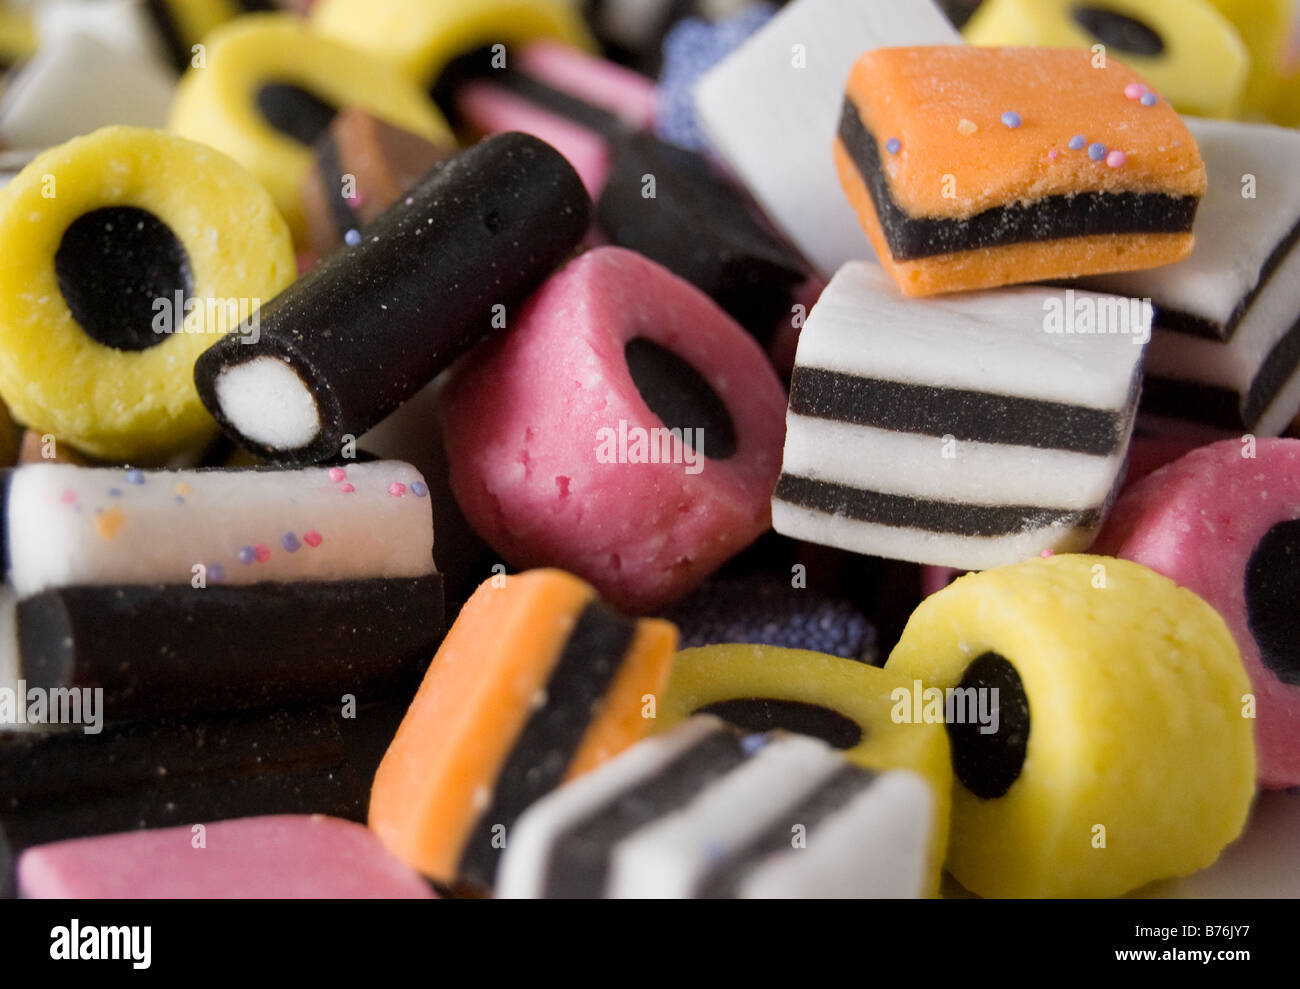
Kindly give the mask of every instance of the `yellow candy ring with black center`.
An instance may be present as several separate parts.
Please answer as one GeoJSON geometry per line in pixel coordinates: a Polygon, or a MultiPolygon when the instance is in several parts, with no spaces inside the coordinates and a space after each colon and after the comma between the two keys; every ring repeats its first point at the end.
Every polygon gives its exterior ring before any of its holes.
{"type": "Polygon", "coordinates": [[[1255,748],[1247,698],[1252,688],[1233,638],[1219,613],[1197,595],[1140,564],[1106,557],[1064,554],[965,576],[923,601],[912,615],[885,669],[944,695],[959,690],[966,711],[982,694],[997,705],[996,731],[957,718],[947,720],[956,781],[948,869],[971,892],[993,897],[1086,897],[1119,895],[1155,880],[1185,875],[1210,865],[1243,828],[1255,790],[1255,748]]]}
{"type": "Polygon", "coordinates": [[[551,40],[593,52],[596,45],[571,0],[321,0],[312,10],[312,26],[323,34],[357,46],[393,62],[421,85],[429,88],[447,66],[458,57],[498,43],[510,48],[539,40],[551,40]]]}
{"type": "Polygon", "coordinates": [[[655,732],[664,732],[697,713],[713,714],[741,728],[756,732],[783,729],[823,739],[856,764],[877,771],[906,768],[930,782],[935,800],[935,836],[931,849],[931,894],[937,894],[947,840],[952,777],[948,741],[941,724],[896,717],[901,696],[914,688],[911,681],[878,667],[817,652],[746,644],[727,644],[682,650],[675,656],[667,690],[656,706],[655,732]]]}
{"type": "Polygon", "coordinates": [[[200,353],[295,279],[296,266],[288,229],[264,189],[246,172],[222,153],[163,131],[110,126],[40,154],[0,194],[0,393],[16,419],[42,434],[51,433],[80,450],[105,459],[154,462],[205,441],[217,428],[197,396],[192,367],[200,353]]]}
{"type": "Polygon", "coordinates": [[[1003,46],[1011,45],[1103,48],[1106,59],[1114,58],[1138,72],[1160,97],[1169,100],[1180,112],[1213,117],[1231,117],[1238,111],[1246,87],[1251,61],[1249,51],[1231,22],[1205,0],[985,0],[964,28],[963,35],[971,44],[1003,46]]]}
{"type": "Polygon", "coordinates": [[[327,129],[336,112],[346,106],[359,107],[385,121],[438,144],[455,145],[445,121],[426,92],[385,61],[332,39],[313,34],[295,17],[278,14],[260,14],[237,18],[214,31],[204,40],[206,66],[189,69],[179,82],[168,126],[186,137],[207,143],[236,159],[264,184],[285,217],[297,242],[305,240],[305,224],[300,201],[301,183],[315,160],[311,145],[327,129]]]}

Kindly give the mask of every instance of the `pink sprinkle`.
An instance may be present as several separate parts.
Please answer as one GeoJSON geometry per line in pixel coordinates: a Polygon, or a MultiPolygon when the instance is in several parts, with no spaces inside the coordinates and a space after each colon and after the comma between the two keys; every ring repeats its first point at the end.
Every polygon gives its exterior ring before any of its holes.
{"type": "Polygon", "coordinates": [[[1047,156],[1049,160],[1055,161],[1059,156],[1059,152],[1056,148],[1049,151],[1047,156]]]}
{"type": "Polygon", "coordinates": [[[395,497],[400,497],[404,494],[406,489],[404,484],[399,482],[393,482],[387,489],[389,494],[395,497]]]}
{"type": "Polygon", "coordinates": [[[76,503],[77,497],[76,492],[71,489],[65,489],[60,498],[61,501],[66,504],[76,503]]]}
{"type": "Polygon", "coordinates": [[[303,541],[309,546],[313,548],[318,547],[321,543],[323,538],[319,532],[315,530],[310,530],[303,534],[303,541]]]}
{"type": "Polygon", "coordinates": [[[351,493],[355,491],[355,487],[350,483],[345,483],[340,486],[340,490],[344,493],[351,493]]]}
{"type": "Polygon", "coordinates": [[[1106,160],[1108,165],[1113,168],[1118,168],[1124,165],[1127,159],[1125,152],[1118,150],[1114,150],[1109,153],[1106,160]]]}
{"type": "Polygon", "coordinates": [[[328,472],[328,477],[332,482],[337,483],[346,479],[347,474],[343,468],[337,467],[331,467],[328,472]]]}
{"type": "Polygon", "coordinates": [[[1146,87],[1135,82],[1127,84],[1124,90],[1125,96],[1131,100],[1138,100],[1143,96],[1146,91],[1146,87]]]}
{"type": "Polygon", "coordinates": [[[1045,559],[1050,558],[1054,556],[1054,552],[1050,549],[1046,549],[1041,552],[1041,557],[1045,559]]]}
{"type": "Polygon", "coordinates": [[[265,562],[270,559],[271,553],[268,547],[264,544],[258,544],[255,548],[255,557],[258,562],[265,562]]]}

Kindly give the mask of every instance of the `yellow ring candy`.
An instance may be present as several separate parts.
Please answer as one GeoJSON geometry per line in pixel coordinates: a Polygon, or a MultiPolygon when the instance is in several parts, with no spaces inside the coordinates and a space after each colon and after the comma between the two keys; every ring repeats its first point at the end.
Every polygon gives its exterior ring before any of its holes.
{"type": "Polygon", "coordinates": [[[490,44],[521,45],[534,40],[549,39],[589,51],[596,47],[573,3],[568,0],[322,0],[312,10],[312,26],[321,33],[363,48],[395,64],[423,86],[432,83],[452,59],[490,44]]]}
{"type": "Polygon", "coordinates": [[[1276,89],[1282,78],[1286,41],[1291,25],[1293,0],[1210,0],[1213,6],[1235,26],[1250,52],[1251,63],[1242,103],[1242,110],[1246,116],[1263,117],[1269,114],[1276,89]]]}
{"type": "Polygon", "coordinates": [[[0,3],[0,71],[6,69],[32,55],[36,49],[36,36],[30,19],[26,13],[10,9],[0,3]]]}
{"type": "Polygon", "coordinates": [[[357,106],[390,123],[439,144],[455,144],[442,116],[426,93],[386,62],[333,40],[313,34],[297,19],[288,15],[262,14],[236,18],[206,37],[206,66],[189,69],[179,82],[168,125],[182,135],[212,145],[241,163],[266,186],[300,244],[306,237],[299,193],[304,176],[313,165],[311,146],[272,125],[258,103],[268,86],[296,88],[323,105],[322,109],[357,106]]]}
{"type": "MultiPolygon", "coordinates": [[[[177,332],[153,337],[161,311],[150,301],[170,302],[171,288],[135,303],[146,314],[133,325],[108,328],[138,338],[137,349],[120,349],[102,342],[75,315],[64,287],[76,297],[90,283],[92,304],[85,308],[103,319],[103,300],[119,300],[135,286],[103,284],[103,272],[74,272],[71,284],[61,285],[57,262],[72,230],[85,230],[86,217],[99,211],[145,211],[162,235],[179,243],[190,283],[186,296],[201,300],[242,300],[247,311],[278,293],[296,277],[296,267],[288,229],[266,193],[244,170],[220,152],[162,131],[110,126],[40,154],[0,194],[0,241],[5,247],[0,266],[0,392],[15,418],[40,433],[51,433],[82,451],[107,459],[155,461],[204,441],[216,432],[216,425],[200,402],[193,380],[193,361],[217,339],[208,332],[177,332]]],[[[200,327],[234,329],[236,319],[200,327]]]]}
{"type": "Polygon", "coordinates": [[[1223,618],[1198,596],[1142,565],[1101,556],[1063,555],[967,575],[923,601],[913,614],[885,669],[947,695],[950,688],[1000,689],[998,731],[981,736],[972,726],[949,724],[955,775],[948,869],[971,892],[994,897],[1083,897],[1119,895],[1154,880],[1184,875],[1208,866],[1242,830],[1255,790],[1253,724],[1242,707],[1251,686],[1223,618]]]}
{"type": "Polygon", "coordinates": [[[1077,0],[985,0],[962,32],[971,44],[1085,47],[1106,43],[1106,57],[1115,58],[1140,74],[1161,97],[1170,101],[1180,112],[1213,117],[1231,117],[1238,111],[1250,68],[1250,54],[1233,24],[1204,0],[1106,0],[1094,4],[1077,0]]]}
{"type": "Polygon", "coordinates": [[[880,668],[818,652],[734,643],[688,649],[676,654],[666,692],[658,704],[654,731],[661,734],[702,710],[757,732],[779,727],[824,738],[856,764],[873,770],[910,769],[930,782],[934,791],[937,820],[932,858],[932,894],[936,894],[947,838],[952,777],[946,733],[937,724],[897,722],[894,717],[894,691],[911,687],[908,681],[880,668]]]}

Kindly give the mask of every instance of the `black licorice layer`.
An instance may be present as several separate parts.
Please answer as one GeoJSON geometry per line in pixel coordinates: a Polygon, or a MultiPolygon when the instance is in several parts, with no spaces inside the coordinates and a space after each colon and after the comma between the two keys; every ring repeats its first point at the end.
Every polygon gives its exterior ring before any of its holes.
{"type": "Polygon", "coordinates": [[[1231,388],[1197,382],[1174,379],[1148,374],[1144,380],[1141,404],[1142,411],[1198,422],[1228,430],[1254,430],[1273,402],[1300,371],[1300,317],[1269,351],[1244,396],[1231,388]]]}
{"type": "Polygon", "coordinates": [[[777,485],[774,498],[802,508],[868,523],[963,536],[984,537],[1002,536],[1054,527],[1090,529],[1100,524],[1102,513],[1100,509],[1073,510],[1031,506],[990,506],[940,501],[879,492],[783,473],[777,485]]]}
{"type": "Polygon", "coordinates": [[[543,894],[547,898],[599,898],[604,895],[611,852],[617,844],[645,825],[682,807],[695,798],[712,783],[743,763],[748,758],[736,733],[726,730],[709,734],[649,778],[632,784],[609,803],[599,808],[557,840],[546,871],[543,894]]]}
{"type": "Polygon", "coordinates": [[[252,452],[273,462],[315,463],[338,454],[344,434],[360,435],[408,399],[471,346],[493,332],[494,307],[503,305],[507,322],[530,293],[568,256],[588,231],[591,203],[577,174],[555,149],[531,136],[513,132],[492,137],[435,168],[364,230],[359,246],[340,248],[260,309],[260,341],[241,343],[242,333],[228,335],[199,357],[194,370],[200,398],[229,434],[252,452]],[[226,418],[216,399],[215,380],[223,369],[268,355],[287,362],[310,388],[320,411],[322,430],[311,444],[294,450],[276,450],[243,437],[226,418]]]}
{"type": "Polygon", "coordinates": [[[137,721],[105,726],[101,734],[87,735],[77,728],[48,732],[0,732],[0,843],[7,842],[13,853],[37,844],[138,829],[187,825],[256,815],[321,813],[364,823],[372,778],[410,700],[405,697],[368,705],[360,698],[355,718],[341,717],[340,707],[280,709],[220,717],[137,721]]]}
{"type": "Polygon", "coordinates": [[[361,698],[386,696],[416,685],[444,634],[442,578],[435,574],[419,578],[324,582],[306,581],[198,588],[187,585],[77,586],[48,590],[18,602],[16,619],[21,668],[29,688],[102,687],[104,715],[111,720],[207,713],[286,704],[330,703],[349,693],[361,698]]]}
{"type": "Polygon", "coordinates": [[[1293,687],[1300,687],[1300,588],[1300,519],[1278,523],[1270,528],[1254,549],[1246,567],[1244,590],[1249,629],[1259,648],[1263,664],[1283,683],[1293,687]]]}
{"type": "Polygon", "coordinates": [[[780,729],[821,739],[834,748],[844,751],[860,744],[869,729],[836,710],[820,705],[798,701],[753,697],[743,697],[714,702],[699,709],[692,714],[711,714],[744,731],[758,733],[780,729]]]}
{"type": "Polygon", "coordinates": [[[516,820],[530,805],[560,784],[589,727],[594,713],[619,670],[634,637],[635,623],[598,600],[584,607],[547,681],[545,700],[527,719],[493,785],[491,803],[480,813],[461,852],[457,873],[459,878],[485,888],[492,887],[502,849],[494,846],[494,828],[504,825],[506,841],[516,820]]]}
{"type": "Polygon", "coordinates": [[[184,301],[193,295],[193,277],[188,254],[174,231],[152,213],[134,206],[108,206],[83,213],[65,229],[53,259],[56,280],[69,313],[87,335],[102,345],[123,351],[142,351],[168,340],[167,334],[155,332],[155,300],[165,300],[173,314],[174,323],[168,329],[178,329],[184,310],[177,311],[175,302],[178,291],[184,301]]]}
{"type": "Polygon", "coordinates": [[[1124,443],[1129,415],[1110,411],[1022,397],[861,377],[819,368],[798,366],[792,373],[790,410],[796,414],[894,431],[940,437],[951,434],[958,440],[1059,450],[1101,456],[1113,455],[1124,443]]]}
{"type": "Polygon", "coordinates": [[[344,170],[342,166],[340,148],[329,130],[317,143],[317,172],[321,182],[323,199],[332,221],[339,241],[343,242],[350,231],[359,231],[363,224],[342,193],[344,170]]]}
{"type": "Polygon", "coordinates": [[[737,438],[734,424],[725,404],[697,369],[675,353],[647,338],[635,337],[624,346],[625,358],[630,374],[641,396],[655,416],[669,428],[682,430],[683,441],[694,449],[695,429],[703,429],[700,453],[714,460],[726,460],[737,452],[737,438]]]}
{"type": "Polygon", "coordinates": [[[705,292],[762,343],[768,342],[780,319],[789,312],[795,287],[807,277],[807,267],[798,255],[760,225],[734,188],[715,174],[703,156],[669,145],[646,133],[629,133],[616,142],[612,169],[596,206],[596,223],[610,243],[642,253],[705,292]],[[646,195],[646,176],[655,178],[654,197],[646,195]]]}
{"type": "Polygon", "coordinates": [[[1087,236],[1191,232],[1200,198],[1153,193],[1121,193],[1089,192],[1048,196],[1026,205],[1014,204],[996,207],[965,219],[912,216],[896,203],[880,161],[876,138],[863,123],[854,102],[845,97],[838,134],[874,204],[879,222],[894,261],[908,261],[1023,243],[1054,241],[1087,236]]]}
{"type": "Polygon", "coordinates": [[[1020,677],[1014,666],[1000,654],[990,651],[982,654],[969,664],[958,686],[962,690],[973,688],[978,691],[997,689],[998,731],[982,735],[979,720],[968,717],[962,724],[951,721],[945,723],[951,747],[954,773],[959,781],[975,796],[985,799],[995,799],[1004,795],[1019,777],[1026,757],[1031,725],[1029,702],[1020,677]]]}
{"type": "Polygon", "coordinates": [[[785,854],[801,854],[791,843],[796,825],[802,827],[807,841],[815,842],[818,827],[871,787],[876,779],[875,772],[847,763],[795,804],[782,810],[772,823],[740,848],[731,851],[719,866],[702,876],[692,892],[693,897],[701,899],[735,898],[743,881],[751,870],[764,864],[770,858],[785,854]]]}

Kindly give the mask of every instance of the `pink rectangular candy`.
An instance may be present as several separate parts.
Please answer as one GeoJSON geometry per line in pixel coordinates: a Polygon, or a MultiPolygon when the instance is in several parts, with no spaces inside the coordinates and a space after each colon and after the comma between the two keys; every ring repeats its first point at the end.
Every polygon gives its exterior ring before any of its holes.
{"type": "Polygon", "coordinates": [[[27,849],[19,859],[17,870],[19,895],[27,898],[128,899],[316,899],[435,898],[425,881],[391,854],[370,830],[357,823],[319,815],[274,815],[70,840],[27,849]]]}

